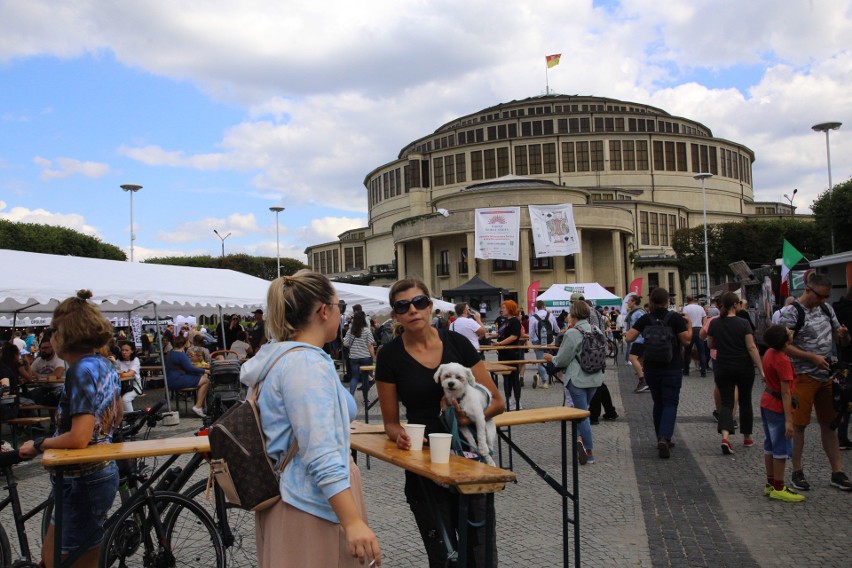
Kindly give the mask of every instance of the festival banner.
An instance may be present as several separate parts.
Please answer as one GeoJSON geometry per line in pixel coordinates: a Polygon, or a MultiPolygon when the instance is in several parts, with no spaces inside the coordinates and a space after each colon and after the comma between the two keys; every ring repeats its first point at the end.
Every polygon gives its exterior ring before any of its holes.
{"type": "Polygon", "coordinates": [[[528,206],[534,243],[535,258],[570,255],[581,252],[581,245],[577,233],[573,215],[573,206],[568,204],[549,206],[528,206]]]}
{"type": "Polygon", "coordinates": [[[132,339],[137,349],[142,348],[141,338],[143,321],[142,317],[137,315],[133,315],[130,320],[131,333],[132,339]]]}
{"type": "Polygon", "coordinates": [[[628,292],[631,294],[635,294],[641,297],[642,295],[643,278],[640,277],[633,280],[630,285],[628,292]]]}
{"type": "Polygon", "coordinates": [[[475,258],[484,259],[492,259],[518,261],[519,254],[520,207],[506,207],[490,209],[475,209],[475,258]]]}
{"type": "Polygon", "coordinates": [[[527,314],[533,314],[535,311],[535,306],[537,298],[539,293],[540,285],[540,281],[536,280],[528,285],[527,296],[527,314]]]}

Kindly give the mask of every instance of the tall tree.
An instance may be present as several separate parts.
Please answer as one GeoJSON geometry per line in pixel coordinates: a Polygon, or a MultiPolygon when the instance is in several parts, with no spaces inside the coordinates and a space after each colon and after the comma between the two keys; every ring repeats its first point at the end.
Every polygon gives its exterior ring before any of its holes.
{"type": "Polygon", "coordinates": [[[852,177],[848,180],[834,186],[833,191],[827,191],[820,194],[811,206],[815,218],[817,229],[826,242],[827,252],[830,252],[830,230],[834,228],[835,246],[835,252],[841,252],[852,250],[852,177]]]}
{"type": "MultiPolygon", "coordinates": [[[[148,263],[211,268],[224,268],[244,273],[267,280],[273,280],[277,275],[277,259],[268,257],[258,257],[245,254],[231,254],[224,257],[213,257],[208,255],[180,257],[168,257],[150,258],[144,262],[148,263]]],[[[281,275],[290,275],[307,266],[298,260],[290,258],[281,258],[281,275]]]]}
{"type": "Polygon", "coordinates": [[[90,236],[68,228],[32,223],[21,223],[4,220],[0,220],[0,248],[4,249],[51,254],[105,259],[122,261],[127,260],[126,254],[117,246],[103,242],[96,237],[90,236]]]}

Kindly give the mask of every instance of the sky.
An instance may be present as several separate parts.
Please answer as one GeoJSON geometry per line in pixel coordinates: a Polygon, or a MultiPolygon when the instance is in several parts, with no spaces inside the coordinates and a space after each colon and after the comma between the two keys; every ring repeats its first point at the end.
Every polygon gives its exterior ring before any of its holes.
{"type": "Polygon", "coordinates": [[[451,120],[500,103],[545,94],[545,55],[562,53],[561,63],[546,73],[551,92],[609,97],[654,106],[707,125],[716,137],[741,143],[754,151],[753,180],[756,200],[784,202],[798,188],[793,204],[806,213],[814,199],[828,188],[825,135],[812,131],[811,125],[835,120],[845,125],[829,135],[834,185],[852,177],[852,0],[668,0],[548,0],[501,2],[481,0],[241,1],[185,0],[102,1],[0,0],[0,218],[70,227],[130,251],[130,194],[119,188],[124,183],[144,186],[133,198],[136,261],[155,256],[220,254],[224,236],[225,252],[276,256],[276,220],[269,208],[278,205],[280,255],[305,261],[304,247],[334,240],[342,231],[367,225],[366,173],[396,158],[402,147],[451,120]]]}

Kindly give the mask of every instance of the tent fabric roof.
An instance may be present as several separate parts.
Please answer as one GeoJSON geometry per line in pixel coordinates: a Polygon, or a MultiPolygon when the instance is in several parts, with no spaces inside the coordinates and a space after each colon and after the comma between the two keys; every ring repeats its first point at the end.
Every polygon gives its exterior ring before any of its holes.
{"type": "MultiPolygon", "coordinates": [[[[367,314],[372,315],[380,313],[388,313],[392,310],[388,300],[389,289],[384,287],[360,285],[332,282],[340,299],[344,300],[347,304],[349,310],[353,304],[361,304],[363,309],[367,314]]],[[[433,298],[433,309],[441,309],[442,311],[453,310],[454,304],[433,298]]]]}
{"type": "Polygon", "coordinates": [[[483,296],[498,296],[506,290],[493,286],[480,278],[479,276],[475,276],[468,281],[454,289],[442,290],[442,296],[447,297],[456,297],[476,295],[483,296]]]}
{"type": "Polygon", "coordinates": [[[537,300],[543,300],[548,307],[566,307],[570,305],[570,296],[576,292],[582,293],[585,299],[591,301],[593,305],[610,306],[620,306],[623,300],[607,290],[597,283],[575,283],[573,284],[554,284],[538,296],[537,300]]]}
{"type": "MultiPolygon", "coordinates": [[[[9,314],[21,310],[28,315],[51,315],[58,303],[81,289],[89,289],[103,312],[128,312],[142,307],[151,302],[157,304],[158,310],[199,315],[217,313],[220,307],[245,309],[263,306],[269,283],[262,279],[230,270],[214,269],[127,262],[6,250],[0,250],[0,266],[6,267],[0,285],[0,313],[9,314]],[[18,267],[13,272],[9,267],[18,267]]],[[[150,306],[139,311],[148,315],[153,311],[150,306]]]]}

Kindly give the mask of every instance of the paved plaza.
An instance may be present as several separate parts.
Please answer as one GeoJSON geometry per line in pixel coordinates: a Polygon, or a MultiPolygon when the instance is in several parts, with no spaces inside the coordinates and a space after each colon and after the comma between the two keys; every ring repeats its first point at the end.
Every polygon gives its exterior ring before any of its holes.
{"type": "MultiPolygon", "coordinates": [[[[652,397],[647,393],[635,394],[632,372],[622,363],[605,373],[620,418],[593,427],[595,463],[580,467],[582,565],[591,566],[657,567],[845,567],[852,564],[852,493],[843,493],[829,485],[830,470],[819,441],[817,426],[807,428],[804,469],[813,487],[803,504],[773,502],[764,496],[763,436],[759,418],[755,426],[755,448],[743,448],[741,435],[734,436],[734,456],[722,456],[712,412],[712,375],[701,379],[695,371],[684,380],[671,460],[658,459],[650,414],[652,397]]],[[[516,457],[513,464],[518,480],[496,496],[498,550],[501,567],[548,568],[562,565],[560,498],[526,463],[516,457]]],[[[362,470],[370,520],[383,548],[386,567],[422,567],[427,565],[419,536],[403,495],[403,471],[373,458],[368,469],[363,456],[358,460],[362,470]]],[[[513,440],[555,478],[560,478],[559,428],[556,424],[514,426],[513,440]]],[[[27,502],[34,503],[47,492],[47,476],[37,462],[18,466],[20,487],[27,502]]],[[[528,365],[521,403],[524,408],[559,406],[563,400],[560,385],[546,390],[531,388],[534,365],[528,365]]],[[[179,426],[154,430],[160,436],[191,435],[201,420],[184,416],[179,426]]],[[[8,532],[14,532],[7,510],[0,517],[8,532]]],[[[847,473],[852,467],[852,452],[842,452],[847,473]]],[[[371,422],[380,420],[377,405],[370,413],[371,422]]],[[[38,521],[32,520],[29,527],[35,538],[38,521]]],[[[754,408],[758,410],[759,390],[754,391],[754,408]]]]}

